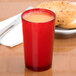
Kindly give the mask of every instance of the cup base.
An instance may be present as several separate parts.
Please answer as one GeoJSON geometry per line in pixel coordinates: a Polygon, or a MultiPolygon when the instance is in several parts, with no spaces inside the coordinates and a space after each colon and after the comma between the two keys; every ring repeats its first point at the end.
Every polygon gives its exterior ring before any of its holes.
{"type": "Polygon", "coordinates": [[[30,70],[35,71],[39,71],[37,72],[41,71],[45,71],[51,68],[52,66],[53,65],[49,65],[45,67],[34,67],[28,66],[26,63],[26,68],[28,68],[30,70]]]}

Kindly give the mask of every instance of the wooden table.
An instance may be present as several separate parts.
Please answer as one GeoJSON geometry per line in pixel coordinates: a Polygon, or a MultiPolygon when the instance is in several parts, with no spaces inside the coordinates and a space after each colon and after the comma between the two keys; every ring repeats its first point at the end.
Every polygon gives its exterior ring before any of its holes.
{"type": "MultiPolygon", "coordinates": [[[[0,46],[0,76],[76,76],[76,38],[71,38],[69,39],[54,39],[54,47],[53,64],[52,68],[46,71],[42,72],[34,72],[29,70],[25,68],[24,61],[24,55],[23,48],[23,44],[21,44],[12,48],[1,45],[0,46]]],[[[17,1],[13,0],[0,0],[0,21],[1,21],[17,14],[23,11],[29,6],[34,6],[41,2],[40,0],[27,0],[29,1],[25,0],[15,0],[17,1]]]]}

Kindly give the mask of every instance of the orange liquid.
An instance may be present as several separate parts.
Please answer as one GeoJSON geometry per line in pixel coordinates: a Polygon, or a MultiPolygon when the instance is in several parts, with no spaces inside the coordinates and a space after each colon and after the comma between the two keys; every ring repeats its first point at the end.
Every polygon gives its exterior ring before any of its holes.
{"type": "Polygon", "coordinates": [[[40,23],[43,22],[47,22],[53,19],[54,17],[53,16],[48,14],[49,13],[39,12],[33,12],[26,14],[22,17],[26,20],[32,22],[40,23]]]}

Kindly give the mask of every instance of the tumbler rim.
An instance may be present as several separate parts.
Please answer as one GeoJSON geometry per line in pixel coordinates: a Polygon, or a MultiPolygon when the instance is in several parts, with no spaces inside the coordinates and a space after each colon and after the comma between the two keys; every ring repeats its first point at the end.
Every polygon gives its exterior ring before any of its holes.
{"type": "Polygon", "coordinates": [[[40,23],[40,24],[43,23],[47,23],[52,21],[56,19],[56,14],[52,11],[47,9],[39,8],[32,8],[34,9],[30,9],[23,12],[21,16],[21,19],[28,22],[37,24],[40,23]],[[48,13],[54,17],[54,18],[48,21],[44,22],[35,22],[29,21],[23,18],[23,15],[26,13],[33,12],[34,11],[40,11],[48,13]]]}

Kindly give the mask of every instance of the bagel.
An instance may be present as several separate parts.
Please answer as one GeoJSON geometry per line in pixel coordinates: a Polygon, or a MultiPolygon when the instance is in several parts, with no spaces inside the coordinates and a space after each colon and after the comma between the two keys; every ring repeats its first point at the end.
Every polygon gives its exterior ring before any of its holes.
{"type": "Polygon", "coordinates": [[[76,23],[73,24],[72,22],[75,20],[76,20],[76,5],[75,4],[71,4],[73,3],[69,1],[51,1],[47,2],[44,2],[36,6],[36,8],[43,8],[48,9],[54,12],[55,12],[56,16],[56,26],[57,26],[68,29],[75,28],[76,28],[76,23]]]}

